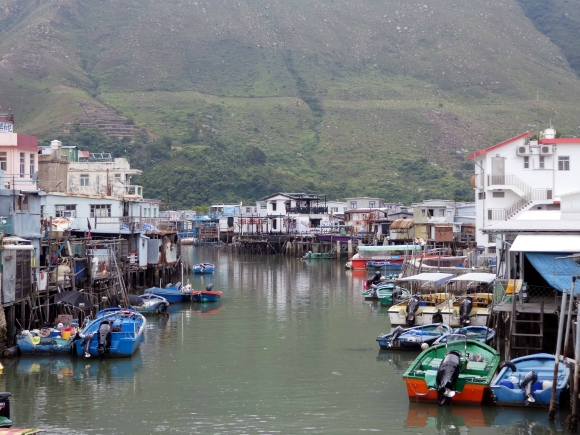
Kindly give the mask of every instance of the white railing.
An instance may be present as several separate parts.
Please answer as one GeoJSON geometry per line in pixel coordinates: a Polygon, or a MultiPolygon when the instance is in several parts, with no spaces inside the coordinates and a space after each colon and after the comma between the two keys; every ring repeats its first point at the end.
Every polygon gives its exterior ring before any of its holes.
{"type": "Polygon", "coordinates": [[[488,185],[507,185],[516,187],[527,195],[531,195],[532,189],[529,185],[522,180],[516,176],[512,174],[508,174],[504,175],[488,175],[488,185]]]}
{"type": "Polygon", "coordinates": [[[552,200],[553,198],[553,190],[551,189],[533,189],[532,195],[532,199],[535,200],[552,200]]]}

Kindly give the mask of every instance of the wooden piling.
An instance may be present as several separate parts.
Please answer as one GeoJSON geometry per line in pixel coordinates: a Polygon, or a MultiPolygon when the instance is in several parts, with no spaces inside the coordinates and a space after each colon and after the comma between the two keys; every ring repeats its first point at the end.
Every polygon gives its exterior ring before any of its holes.
{"type": "MultiPolygon", "coordinates": [[[[554,420],[555,416],[556,404],[556,388],[557,388],[559,360],[561,351],[562,334],[563,332],[566,304],[567,293],[565,290],[562,294],[562,301],[561,305],[559,322],[555,358],[554,367],[553,380],[549,410],[549,420],[554,420]]],[[[570,298],[573,299],[573,292],[570,298]]]]}

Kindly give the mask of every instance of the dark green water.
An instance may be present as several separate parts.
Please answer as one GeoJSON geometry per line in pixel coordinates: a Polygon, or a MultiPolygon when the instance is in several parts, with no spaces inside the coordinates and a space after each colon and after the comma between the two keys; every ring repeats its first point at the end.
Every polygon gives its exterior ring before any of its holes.
{"type": "Polygon", "coordinates": [[[418,406],[409,405],[401,375],[417,354],[407,353],[380,353],[374,337],[390,330],[386,308],[364,301],[360,294],[362,275],[345,270],[342,263],[323,260],[302,261],[281,257],[240,257],[212,248],[189,248],[185,253],[189,265],[201,261],[217,263],[213,276],[189,277],[195,289],[211,283],[225,294],[219,305],[175,305],[169,318],[151,318],[140,351],[130,360],[87,361],[77,358],[34,358],[4,360],[4,375],[0,377],[0,390],[12,392],[12,418],[18,427],[40,427],[50,434],[350,434],[356,433],[463,434],[540,434],[562,431],[559,423],[551,427],[547,421],[547,410],[418,406]]]}

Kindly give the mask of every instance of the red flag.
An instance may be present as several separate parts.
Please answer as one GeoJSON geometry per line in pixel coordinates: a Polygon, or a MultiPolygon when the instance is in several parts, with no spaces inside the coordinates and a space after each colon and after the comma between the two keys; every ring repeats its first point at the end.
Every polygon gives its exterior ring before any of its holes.
{"type": "Polygon", "coordinates": [[[87,218],[88,235],[89,239],[91,236],[91,229],[92,229],[91,227],[89,218],[87,218]]]}

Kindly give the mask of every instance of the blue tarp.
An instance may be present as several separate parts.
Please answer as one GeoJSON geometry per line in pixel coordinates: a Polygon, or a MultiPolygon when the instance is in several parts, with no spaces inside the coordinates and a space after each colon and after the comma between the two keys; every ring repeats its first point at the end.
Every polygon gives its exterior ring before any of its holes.
{"type": "MultiPolygon", "coordinates": [[[[580,276],[580,265],[576,263],[576,259],[565,259],[555,260],[558,258],[569,256],[569,253],[525,253],[526,256],[532,265],[542,276],[550,286],[561,292],[565,289],[570,290],[572,285],[572,276],[580,276]]],[[[580,294],[580,282],[575,291],[575,295],[580,294]]]]}

